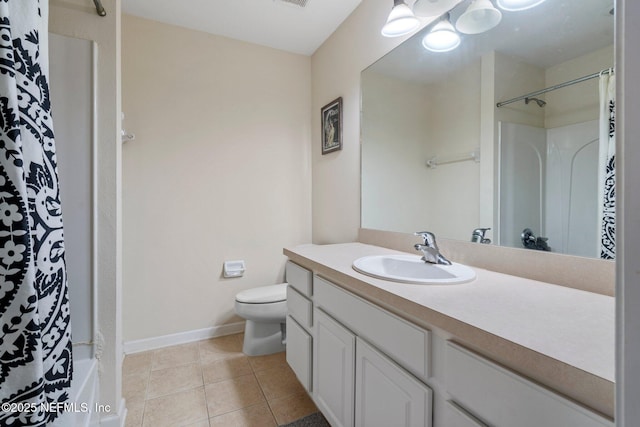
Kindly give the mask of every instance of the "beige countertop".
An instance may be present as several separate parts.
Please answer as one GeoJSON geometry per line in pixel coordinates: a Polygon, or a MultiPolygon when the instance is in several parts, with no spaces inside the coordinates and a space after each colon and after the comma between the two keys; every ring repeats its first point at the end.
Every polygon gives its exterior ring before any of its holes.
{"type": "Polygon", "coordinates": [[[473,267],[478,277],[470,283],[451,285],[427,285],[405,284],[381,280],[359,273],[352,268],[353,261],[363,256],[403,253],[394,250],[358,243],[327,245],[304,245],[285,249],[284,253],[293,261],[308,268],[339,285],[409,320],[426,327],[439,329],[455,340],[538,382],[548,386],[610,417],[614,412],[615,322],[615,301],[613,297],[508,275],[473,267]]]}

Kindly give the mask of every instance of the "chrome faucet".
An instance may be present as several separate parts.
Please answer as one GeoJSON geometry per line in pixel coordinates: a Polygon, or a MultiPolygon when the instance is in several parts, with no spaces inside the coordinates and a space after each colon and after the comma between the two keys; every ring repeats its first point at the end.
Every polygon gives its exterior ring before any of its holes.
{"type": "Polygon", "coordinates": [[[434,234],[428,231],[416,232],[415,231],[414,235],[423,237],[424,243],[422,244],[414,244],[414,249],[422,251],[423,255],[422,260],[428,263],[437,264],[447,265],[451,265],[451,262],[444,257],[439,251],[434,234]]]}
{"type": "Polygon", "coordinates": [[[491,240],[485,237],[486,230],[487,231],[492,229],[490,228],[475,228],[472,233],[471,242],[481,243],[486,244],[490,244],[491,240]]]}

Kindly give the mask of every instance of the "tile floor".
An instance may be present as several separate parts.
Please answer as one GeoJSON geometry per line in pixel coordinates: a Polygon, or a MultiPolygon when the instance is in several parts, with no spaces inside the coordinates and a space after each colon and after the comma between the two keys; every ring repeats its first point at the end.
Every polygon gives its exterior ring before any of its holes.
{"type": "Polygon", "coordinates": [[[270,427],[288,423],[317,411],[315,406],[287,364],[284,353],[264,356],[248,357],[242,353],[242,334],[233,335],[126,356],[123,365],[123,394],[127,403],[128,413],[126,421],[126,427],[168,426],[217,427],[270,427]]]}

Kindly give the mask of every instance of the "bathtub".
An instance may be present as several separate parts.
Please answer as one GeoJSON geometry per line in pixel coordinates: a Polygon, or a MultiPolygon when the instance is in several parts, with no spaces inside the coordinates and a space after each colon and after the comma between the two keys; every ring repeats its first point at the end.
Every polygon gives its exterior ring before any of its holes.
{"type": "Polygon", "coordinates": [[[98,417],[95,412],[98,389],[98,383],[97,362],[95,358],[90,359],[74,359],[73,364],[73,378],[70,391],[69,410],[62,413],[51,425],[54,427],[87,427],[91,425],[97,425],[98,421],[98,417]]]}

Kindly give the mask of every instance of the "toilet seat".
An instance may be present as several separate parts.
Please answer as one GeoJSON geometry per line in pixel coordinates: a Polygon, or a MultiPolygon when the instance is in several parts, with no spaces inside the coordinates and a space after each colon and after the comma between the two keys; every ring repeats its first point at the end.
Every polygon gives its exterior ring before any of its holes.
{"type": "Polygon", "coordinates": [[[286,293],[287,283],[282,283],[282,284],[263,286],[242,291],[236,295],[236,301],[240,303],[249,304],[267,304],[286,301],[286,293]]]}

